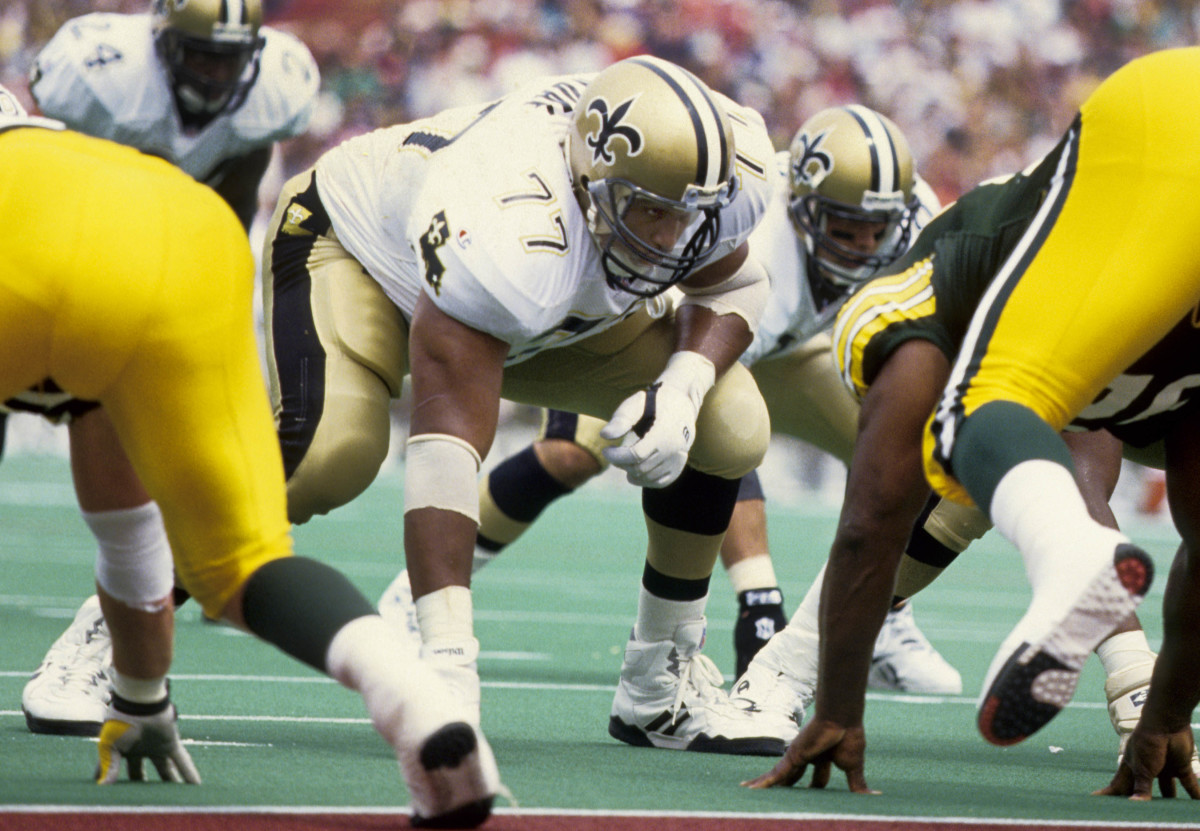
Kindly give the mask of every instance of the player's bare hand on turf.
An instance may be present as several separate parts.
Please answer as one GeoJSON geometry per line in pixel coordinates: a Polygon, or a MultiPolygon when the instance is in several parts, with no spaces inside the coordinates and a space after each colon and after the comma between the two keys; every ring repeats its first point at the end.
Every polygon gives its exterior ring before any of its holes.
{"type": "Polygon", "coordinates": [[[1157,733],[1137,727],[1129,738],[1121,763],[1109,785],[1093,794],[1129,796],[1132,800],[1147,801],[1152,798],[1153,783],[1157,779],[1161,795],[1166,798],[1175,798],[1177,779],[1192,799],[1200,799],[1200,784],[1192,767],[1194,740],[1190,725],[1174,732],[1157,733]]]}
{"type": "Polygon", "coordinates": [[[114,784],[119,780],[122,758],[126,763],[130,780],[142,782],[145,778],[143,766],[146,759],[150,760],[164,782],[185,782],[189,784],[201,784],[200,776],[188,752],[183,746],[177,726],[177,710],[169,701],[164,701],[165,707],[154,712],[146,712],[157,705],[145,706],[120,701],[116,695],[110,705],[99,737],[99,758],[95,778],[98,785],[114,784]]]}
{"type": "Polygon", "coordinates": [[[783,758],[770,772],[741,784],[747,787],[761,789],[782,785],[791,786],[801,779],[809,765],[813,765],[812,788],[824,788],[830,780],[831,764],[845,773],[850,792],[872,794],[879,793],[869,788],[864,778],[865,731],[862,726],[847,728],[829,721],[814,720],[806,724],[789,746],[783,758]]]}

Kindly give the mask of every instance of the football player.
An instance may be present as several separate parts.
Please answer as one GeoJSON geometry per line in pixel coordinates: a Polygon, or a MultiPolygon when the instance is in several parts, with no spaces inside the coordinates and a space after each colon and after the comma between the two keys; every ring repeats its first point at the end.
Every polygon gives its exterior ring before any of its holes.
{"type": "MultiPolygon", "coordinates": [[[[305,46],[288,34],[263,27],[261,0],[159,0],[149,14],[96,13],[69,20],[38,54],[31,72],[30,90],[42,113],[66,123],[73,130],[121,143],[168,160],[221,194],[248,231],[258,206],[258,190],[275,143],[303,132],[314,108],[319,77],[315,62],[305,46]]],[[[77,480],[96,480],[93,502],[80,493],[84,518],[101,546],[149,551],[167,545],[158,511],[133,478],[121,479],[114,471],[125,471],[119,445],[94,402],[81,401],[50,385],[7,401],[8,409],[31,411],[68,425],[73,473],[77,480]]],[[[83,603],[71,625],[52,646],[21,695],[28,728],[34,732],[93,735],[99,730],[108,690],[106,671],[110,653],[108,632],[96,596],[83,603]]]]}
{"type": "Polygon", "coordinates": [[[1152,582],[1149,557],[1109,523],[1092,518],[1059,429],[1108,430],[1133,458],[1166,467],[1173,519],[1183,538],[1164,598],[1164,640],[1139,720],[1125,743],[1117,774],[1104,791],[1148,799],[1156,775],[1165,796],[1174,795],[1176,778],[1193,798],[1200,798],[1189,717],[1200,698],[1196,546],[1198,473],[1196,309],[1200,300],[1200,214],[1186,187],[1200,175],[1200,115],[1180,113],[1176,103],[1200,74],[1200,48],[1158,52],[1128,64],[1096,88],[1055,150],[1023,174],[977,187],[931,223],[902,262],[850,298],[834,329],[834,350],[846,381],[864,397],[860,431],[821,606],[822,653],[815,712],[775,769],[747,784],[756,787],[795,783],[813,763],[815,787],[825,786],[832,763],[845,772],[852,791],[865,793],[863,709],[871,627],[883,618],[908,524],[920,508],[922,471],[938,493],[979,505],[1022,553],[1033,592],[1030,608],[1001,646],[984,682],[977,723],[986,740],[1003,745],[1019,742],[1046,724],[1070,701],[1087,654],[1098,645],[1107,670],[1103,639],[1130,616],[1152,582]]]}
{"type": "MultiPolygon", "coordinates": [[[[293,556],[282,464],[260,367],[253,317],[254,263],[246,235],[227,204],[172,164],[117,144],[66,130],[60,122],[15,114],[0,118],[0,359],[0,395],[11,396],[43,379],[103,407],[134,475],[159,506],[174,558],[128,549],[101,548],[95,568],[100,601],[113,635],[112,696],[99,737],[98,785],[118,782],[124,759],[131,780],[143,779],[147,759],[164,780],[199,784],[200,776],[180,738],[166,677],[171,660],[175,574],[208,615],[241,626],[360,693],[376,728],[394,750],[411,794],[414,824],[472,828],[488,818],[500,780],[488,743],[441,678],[423,660],[403,658],[398,636],[344,576],[320,562],[293,556]],[[63,227],[71,228],[71,245],[61,245],[63,227]]],[[[0,89],[0,111],[12,108],[11,93],[0,89]]]]}
{"type": "Polygon", "coordinates": [[[699,79],[669,62],[643,56],[621,61],[594,75],[541,79],[493,102],[375,131],[339,145],[284,186],[264,248],[271,370],[293,522],[301,523],[350,501],[372,482],[389,449],[389,403],[410,375],[413,399],[405,468],[404,547],[423,649],[475,703],[480,697],[469,579],[479,516],[477,474],[495,434],[500,398],[605,418],[606,454],[641,490],[649,541],[638,606],[612,710],[609,732],[633,745],[770,754],[782,752],[783,741],[748,731],[751,722],[727,700],[720,672],[702,652],[708,585],[742,477],[760,463],[769,437],[768,414],[752,378],[736,359],[750,343],[768,293],[767,277],[746,242],[771,199],[773,152],[761,116],[708,89],[699,79]],[[681,291],[677,303],[664,293],[674,285],[681,291]]]}
{"type": "MultiPolygon", "coordinates": [[[[773,430],[802,439],[848,463],[853,448],[858,404],[842,385],[832,359],[826,330],[851,289],[901,254],[928,218],[940,208],[936,196],[917,174],[907,140],[890,118],[858,105],[829,108],[812,116],[797,131],[788,151],[777,154],[772,176],[774,193],[766,215],[750,242],[769,275],[772,292],[754,341],[740,359],[750,369],[768,405],[773,430]]],[[[603,420],[550,410],[538,441],[499,464],[480,483],[481,524],[475,547],[474,569],[481,568],[528,528],[551,502],[605,470],[603,420]]],[[[755,653],[788,621],[768,550],[764,494],[756,472],[741,481],[738,499],[720,554],[740,604],[734,631],[737,677],[742,677],[755,653]]],[[[909,605],[901,600],[881,630],[870,677],[874,687],[940,694],[961,693],[961,677],[934,649],[916,625],[909,605]]],[[[932,535],[925,560],[942,566],[974,536],[973,530],[939,516],[928,524],[932,535]]],[[[789,625],[794,651],[816,655],[816,604],[820,580],[814,593],[789,625]]],[[[388,620],[411,621],[411,594],[403,571],[381,597],[380,610],[388,620]]],[[[778,676],[774,673],[741,690],[746,707],[768,694],[762,686],[778,676]]],[[[806,675],[788,672],[805,704],[812,694],[806,675]]]]}

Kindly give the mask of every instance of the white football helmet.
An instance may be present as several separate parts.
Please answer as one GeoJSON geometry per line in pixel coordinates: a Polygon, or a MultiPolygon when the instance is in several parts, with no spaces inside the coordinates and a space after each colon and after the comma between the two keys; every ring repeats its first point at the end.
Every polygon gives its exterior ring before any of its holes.
{"type": "Polygon", "coordinates": [[[154,0],[154,27],[156,48],[167,73],[182,115],[204,120],[239,107],[257,77],[260,54],[264,41],[259,32],[262,21],[262,0],[154,0]]]}
{"type": "Polygon", "coordinates": [[[588,220],[588,228],[599,247],[607,281],[611,286],[641,296],[655,296],[686,277],[711,255],[719,239],[720,212],[731,203],[737,189],[732,126],[721,102],[702,81],[674,64],[646,55],[618,61],[593,77],[577,105],[568,139],[572,180],[588,220]],[[676,216],[683,230],[672,247],[666,249],[636,234],[625,221],[634,205],[676,216]]]}
{"type": "Polygon", "coordinates": [[[789,148],[789,211],[793,222],[804,241],[817,275],[840,292],[866,281],[880,268],[893,262],[907,249],[919,200],[914,195],[914,164],[907,140],[892,120],[864,106],[852,105],[824,109],[807,120],[798,130],[789,148]],[[857,222],[885,223],[873,252],[864,252],[835,239],[827,230],[830,217],[857,222]]]}

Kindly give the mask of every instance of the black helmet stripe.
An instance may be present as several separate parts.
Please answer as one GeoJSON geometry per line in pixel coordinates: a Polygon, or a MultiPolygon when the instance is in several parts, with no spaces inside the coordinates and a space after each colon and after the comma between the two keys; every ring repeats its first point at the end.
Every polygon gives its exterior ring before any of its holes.
{"type": "Polygon", "coordinates": [[[872,164],[872,175],[871,190],[878,193],[885,193],[899,190],[900,176],[899,157],[892,135],[878,115],[873,111],[860,105],[850,105],[844,108],[857,122],[868,140],[872,164]]]}
{"type": "Polygon", "coordinates": [[[712,120],[711,136],[705,125],[704,114],[697,107],[692,95],[687,92],[676,77],[656,60],[638,57],[629,60],[649,69],[662,78],[684,104],[691,120],[697,141],[697,154],[698,166],[696,182],[704,187],[715,187],[721,182],[728,167],[730,150],[722,125],[721,112],[705,86],[695,76],[683,69],[678,69],[679,75],[695,86],[696,93],[703,101],[712,120]],[[712,168],[710,148],[716,138],[716,166],[712,168]]]}

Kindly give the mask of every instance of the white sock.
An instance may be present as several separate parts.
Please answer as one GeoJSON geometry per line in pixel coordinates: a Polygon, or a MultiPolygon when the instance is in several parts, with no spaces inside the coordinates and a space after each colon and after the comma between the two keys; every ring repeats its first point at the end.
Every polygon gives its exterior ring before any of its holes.
{"type": "Polygon", "coordinates": [[[1005,474],[995,489],[989,513],[995,526],[1021,553],[1034,598],[1031,610],[1044,598],[1049,605],[1058,606],[1072,595],[1063,596],[1064,589],[1079,587],[1111,558],[1117,545],[1128,540],[1123,534],[1098,523],[1090,517],[1071,472],[1062,465],[1046,460],[1035,459],[1020,463],[1005,474]]]}
{"type": "Polygon", "coordinates": [[[821,570],[786,626],[775,634],[753,659],[752,664],[760,664],[774,671],[782,671],[792,678],[814,687],[817,680],[819,652],[819,613],[820,597],[825,575],[826,567],[822,566],[821,570]]]}
{"type": "Polygon", "coordinates": [[[110,678],[114,692],[122,698],[131,702],[143,704],[154,704],[162,701],[168,697],[168,690],[166,677],[146,679],[139,679],[124,675],[113,666],[110,670],[110,678]]]}
{"type": "Polygon", "coordinates": [[[771,558],[768,553],[762,553],[740,560],[727,568],[727,574],[735,593],[739,595],[747,590],[773,588],[777,587],[778,583],[771,558]]]}
{"type": "Polygon", "coordinates": [[[435,591],[416,599],[415,606],[423,643],[451,643],[474,639],[473,628],[473,606],[470,588],[451,585],[435,591]]]}
{"type": "Polygon", "coordinates": [[[1153,662],[1156,656],[1149,645],[1143,630],[1138,630],[1115,634],[1099,644],[1096,649],[1096,653],[1101,662],[1107,676],[1111,676],[1131,666],[1144,664],[1148,661],[1153,662]]]}
{"type": "Polygon", "coordinates": [[[642,587],[639,594],[637,617],[634,628],[634,636],[636,640],[647,642],[663,641],[672,639],[678,626],[686,622],[703,619],[708,595],[700,599],[691,601],[676,601],[657,597],[642,587]]]}

